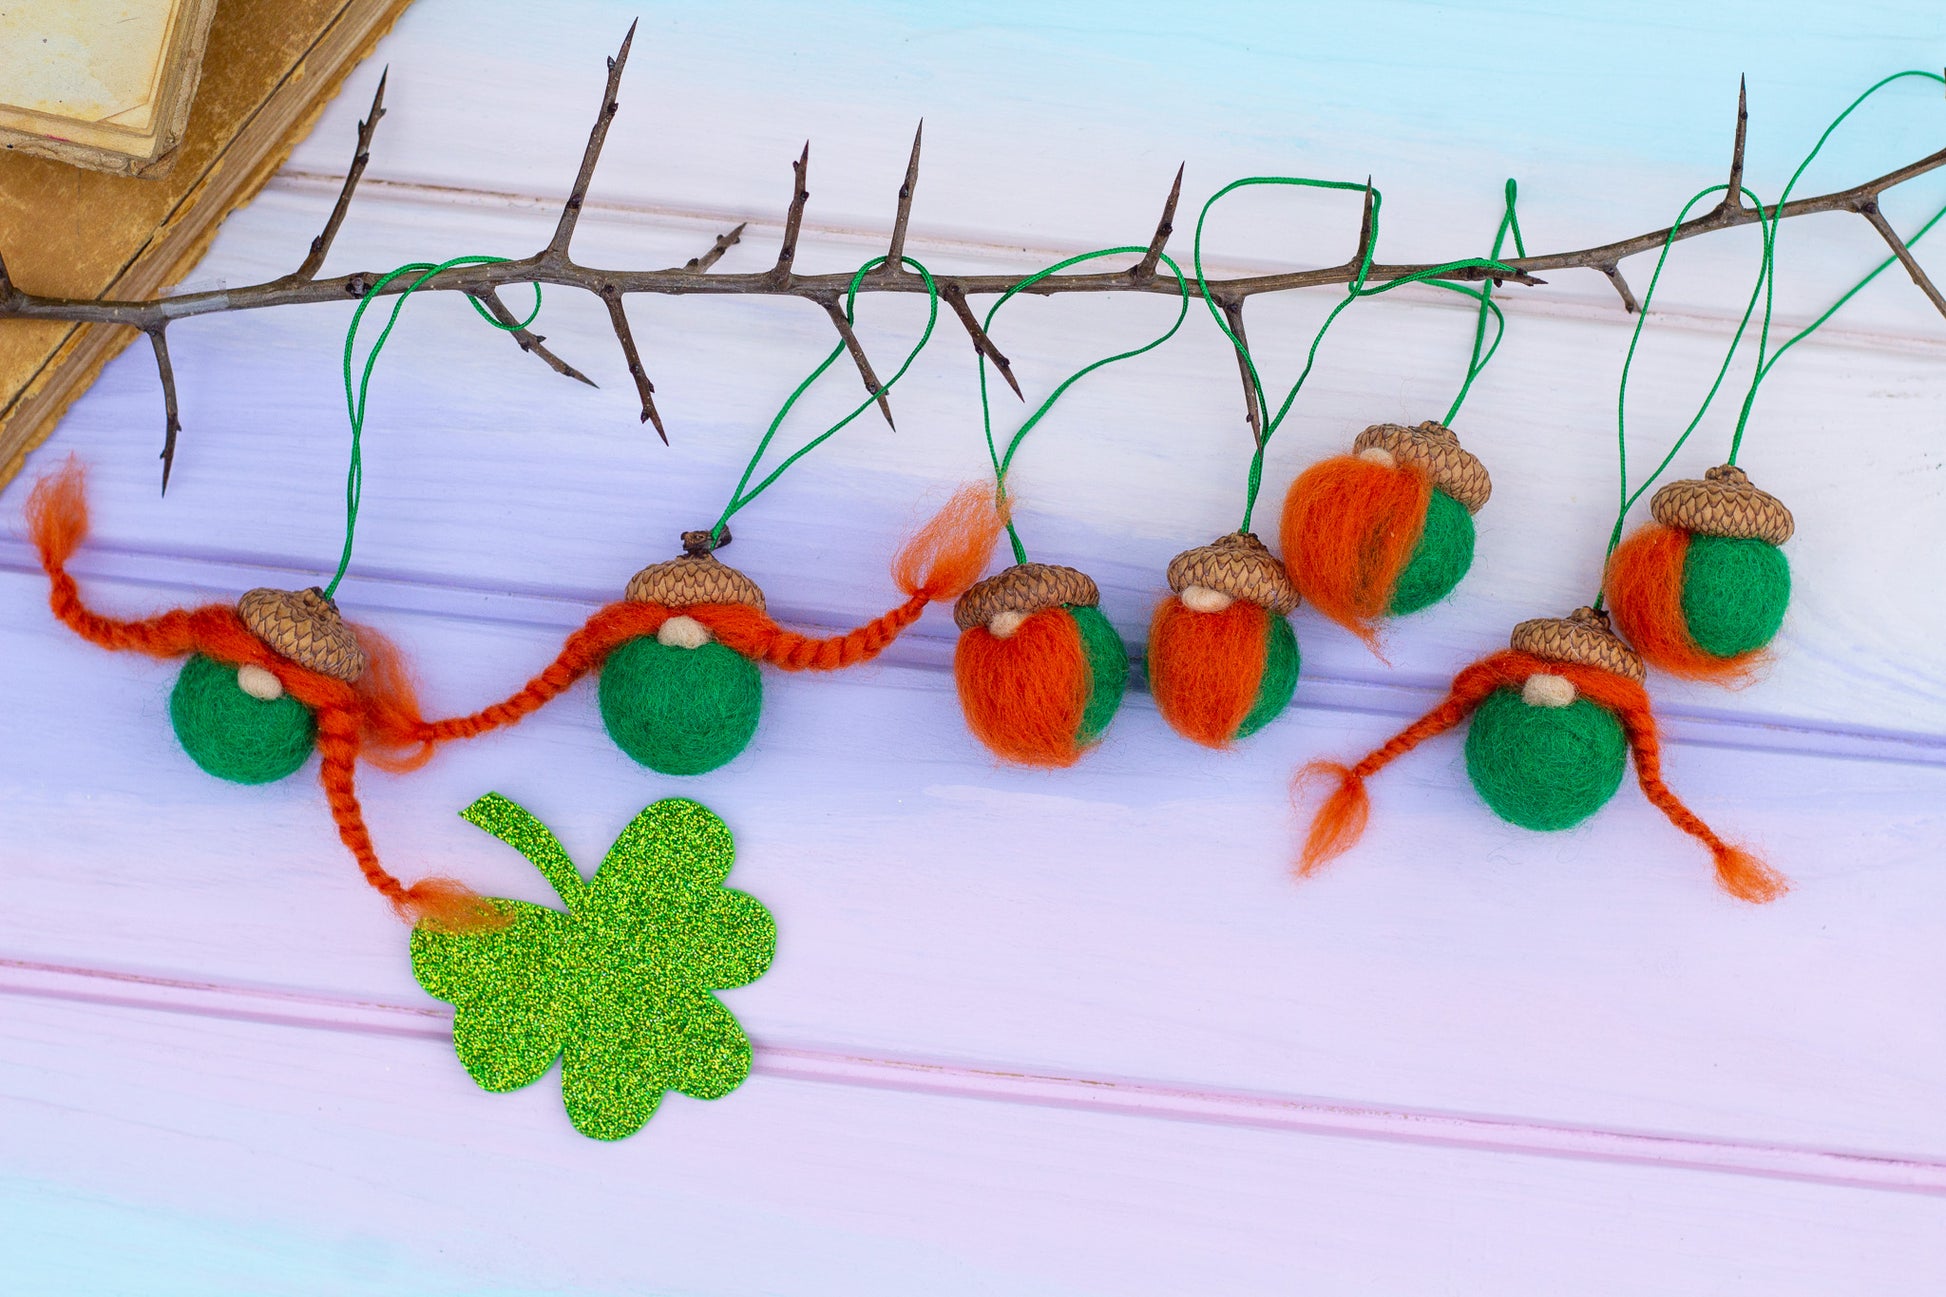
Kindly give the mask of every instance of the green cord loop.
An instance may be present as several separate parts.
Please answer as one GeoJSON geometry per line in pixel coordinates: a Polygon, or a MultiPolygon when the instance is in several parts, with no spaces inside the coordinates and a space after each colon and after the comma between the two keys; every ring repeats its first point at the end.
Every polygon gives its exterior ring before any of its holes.
{"type": "MultiPolygon", "coordinates": [[[[393,331],[407,298],[444,271],[461,266],[505,263],[509,258],[470,254],[439,263],[407,263],[388,273],[364,291],[347,330],[343,358],[343,375],[351,433],[351,444],[346,483],[346,519],[345,540],[336,571],[322,592],[327,599],[332,597],[347,572],[353,550],[355,530],[362,492],[362,437],[369,385],[379,355],[393,331]],[[362,318],[372,302],[391,282],[414,272],[423,272],[399,294],[386,324],[368,354],[355,390],[352,376],[356,337],[362,318]]],[[[541,308],[541,285],[534,282],[535,306],[526,319],[512,324],[497,321],[479,299],[469,295],[467,299],[482,319],[500,331],[518,331],[533,323],[541,308]]]]}
{"type": "MultiPolygon", "coordinates": [[[[1167,330],[1144,345],[1096,360],[1074,372],[1058,385],[1026,419],[1012,437],[1003,455],[994,438],[987,372],[987,360],[984,351],[976,352],[985,438],[995,473],[996,501],[1005,502],[1006,479],[1015,455],[1026,437],[1068,389],[1082,377],[1105,366],[1143,354],[1163,344],[1177,332],[1186,318],[1188,307],[1187,286],[1178,264],[1165,253],[1158,253],[1159,259],[1168,265],[1179,291],[1179,311],[1167,330]]],[[[988,311],[982,326],[989,334],[996,314],[1010,299],[1044,279],[1078,263],[1122,254],[1147,255],[1147,246],[1120,246],[1078,254],[1049,266],[1020,280],[1007,290],[988,311]]],[[[1006,528],[1016,563],[1027,562],[1026,549],[1012,520],[1007,521],[1006,528]]]]}
{"type": "MultiPolygon", "coordinates": [[[[1471,355],[1464,381],[1441,423],[1450,428],[1469,392],[1474,381],[1490,362],[1504,337],[1506,327],[1505,316],[1491,297],[1494,284],[1489,278],[1477,292],[1480,306],[1477,316],[1471,355]],[[1497,324],[1492,344],[1482,353],[1486,323],[1490,312],[1497,324]]],[[[1489,260],[1498,261],[1506,238],[1511,233],[1518,258],[1527,256],[1516,212],[1518,188],[1516,180],[1510,177],[1505,182],[1503,190],[1505,209],[1492,244],[1489,260]]],[[[1438,286],[1469,293],[1475,292],[1443,281],[1432,281],[1438,286]]]]}
{"type": "Polygon", "coordinates": [[[1240,530],[1248,533],[1261,487],[1264,458],[1268,445],[1312,370],[1325,334],[1345,308],[1361,297],[1373,296],[1412,283],[1431,282],[1482,301],[1504,323],[1504,319],[1482,291],[1443,281],[1441,277],[1460,270],[1496,271],[1508,276],[1518,274],[1518,269],[1494,259],[1468,258],[1429,267],[1370,288],[1366,288],[1378,240],[1382,194],[1368,182],[1344,182],[1301,177],[1243,177],[1226,185],[1206,201],[1198,218],[1193,245],[1193,260],[1198,286],[1215,322],[1241,356],[1250,375],[1261,428],[1249,465],[1244,512],[1240,530]],[[1248,347],[1229,327],[1209,289],[1202,258],[1203,230],[1210,210],[1220,199],[1240,188],[1262,185],[1290,186],[1370,193],[1371,203],[1371,231],[1358,266],[1343,298],[1334,306],[1312,339],[1305,365],[1273,417],[1270,413],[1264,386],[1248,347]]]}
{"type": "MultiPolygon", "coordinates": [[[[758,497],[798,461],[865,412],[907,372],[931,337],[937,320],[939,295],[933,276],[925,266],[909,256],[900,257],[901,264],[917,271],[924,281],[928,297],[929,313],[924,331],[895,373],[846,415],[792,453],[754,487],[746,490],[781,426],[798,399],[844,354],[847,345],[842,340],[794,389],[772,419],[747,464],[728,503],[711,529],[712,544],[720,543],[731,517],[758,497]]],[[[856,297],[863,277],[887,261],[887,256],[877,256],[861,264],[855,272],[847,290],[844,311],[847,324],[853,323],[856,297]]]]}

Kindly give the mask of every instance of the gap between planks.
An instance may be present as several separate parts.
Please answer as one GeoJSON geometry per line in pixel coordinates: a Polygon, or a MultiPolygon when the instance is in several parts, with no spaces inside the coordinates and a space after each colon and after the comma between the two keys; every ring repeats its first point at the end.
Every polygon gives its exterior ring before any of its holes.
{"type": "MultiPolygon", "coordinates": [[[[1708,708],[1669,706],[1658,709],[1664,740],[1682,745],[1922,766],[1946,766],[1946,736],[1917,731],[1826,723],[1779,713],[1734,713],[1708,708]]],[[[360,572],[360,613],[403,613],[474,625],[545,629],[565,634],[609,597],[596,588],[529,589],[451,579],[431,581],[374,569],[360,572]]],[[[80,579],[108,581],[194,599],[213,597],[215,592],[312,579],[316,569],[297,560],[249,561],[238,555],[151,550],[141,547],[94,542],[68,566],[80,579]]],[[[1304,675],[1292,709],[1413,718],[1444,694],[1446,679],[1391,673],[1380,679],[1311,671],[1304,675]]],[[[905,633],[877,659],[885,664],[941,673],[950,671],[953,638],[921,626],[905,633]]],[[[23,540],[0,536],[0,573],[38,579],[43,576],[32,547],[23,540]]],[[[773,614],[812,633],[841,631],[821,610],[773,603],[773,614]]],[[[1147,692],[1139,670],[1130,684],[1135,692],[1147,692]]]]}
{"type": "MultiPolygon", "coordinates": [[[[1802,1146],[1720,1140],[1589,1126],[1562,1126],[1513,1118],[1375,1106],[1331,1099],[1185,1088],[1130,1079],[1028,1072],[994,1066],[859,1054],[809,1045],[754,1041],[753,1074],[777,1079],[1142,1118],[1602,1163],[1619,1163],[1946,1197],[1946,1161],[1802,1146]]],[[[0,958],[0,994],[269,1025],[446,1042],[450,1037],[450,1012],[445,1005],[416,1005],[194,981],[0,958]]]]}

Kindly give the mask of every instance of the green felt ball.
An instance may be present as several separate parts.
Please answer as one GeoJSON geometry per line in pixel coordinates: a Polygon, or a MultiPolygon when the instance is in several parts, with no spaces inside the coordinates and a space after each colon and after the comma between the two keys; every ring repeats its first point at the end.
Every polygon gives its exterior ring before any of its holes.
{"type": "Polygon", "coordinates": [[[1567,829],[1593,815],[1613,796],[1625,775],[1628,749],[1621,722],[1612,712],[1581,696],[1564,708],[1529,705],[1517,688],[1502,688],[1488,696],[1473,715],[1465,745],[1466,766],[1473,785],[1497,816],[1522,827],[1537,830],[1567,829]]]}
{"type": "Polygon", "coordinates": [[[1301,660],[1294,632],[1287,618],[1272,612],[1268,614],[1267,648],[1266,659],[1255,702],[1238,727],[1235,738],[1249,737],[1282,713],[1292,699],[1300,671],[1301,660]]]}
{"type": "Polygon", "coordinates": [[[1095,742],[1105,730],[1122,702],[1129,672],[1129,659],[1126,645],[1098,608],[1067,604],[1066,609],[1074,619],[1079,630],[1090,673],[1090,693],[1076,738],[1077,744],[1084,746],[1095,742]]]}
{"type": "Polygon", "coordinates": [[[1690,537],[1683,565],[1681,605],[1690,635],[1707,654],[1726,658],[1764,647],[1777,633],[1790,599],[1789,563],[1779,548],[1759,539],[1695,535],[1690,537]]]}
{"type": "Polygon", "coordinates": [[[693,649],[668,645],[646,635],[626,642],[609,654],[600,671],[598,694],[601,717],[611,738],[634,760],[665,775],[695,775],[716,769],[736,757],[747,746],[757,726],[762,705],[762,682],[757,664],[718,642],[709,642],[693,649]]]}
{"type": "Polygon", "coordinates": [[[1439,488],[1431,490],[1423,532],[1397,582],[1388,609],[1393,616],[1412,613],[1437,602],[1453,590],[1469,569],[1474,555],[1476,533],[1472,516],[1465,506],[1439,488]]]}
{"type": "Polygon", "coordinates": [[[202,770],[216,777],[243,784],[268,784],[292,774],[303,765],[315,746],[316,722],[311,710],[288,693],[267,701],[246,693],[238,683],[238,667],[195,653],[185,662],[170,696],[170,717],[179,743],[202,770]]]}

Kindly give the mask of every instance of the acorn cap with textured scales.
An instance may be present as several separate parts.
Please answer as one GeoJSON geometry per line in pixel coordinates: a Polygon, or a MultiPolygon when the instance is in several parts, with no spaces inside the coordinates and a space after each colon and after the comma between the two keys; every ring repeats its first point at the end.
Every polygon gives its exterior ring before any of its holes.
{"type": "Polygon", "coordinates": [[[1641,683],[1647,676],[1642,658],[1612,631],[1606,613],[1584,606],[1564,618],[1545,618],[1523,621],[1515,627],[1510,637],[1510,649],[1548,659],[1596,667],[1641,683]]]}
{"type": "Polygon", "coordinates": [[[1280,616],[1289,614],[1299,605],[1300,597],[1284,566],[1254,534],[1239,532],[1220,537],[1211,543],[1184,551],[1171,560],[1166,571],[1170,589],[1178,594],[1193,586],[1199,586],[1260,605],[1280,616]]]}
{"type": "Polygon", "coordinates": [[[276,653],[310,670],[348,683],[357,681],[365,669],[366,655],[331,600],[318,587],[299,591],[259,588],[248,591],[238,600],[237,611],[247,628],[276,653]]]}
{"type": "Polygon", "coordinates": [[[1023,563],[1008,568],[968,589],[955,603],[954,614],[957,625],[963,630],[987,624],[995,616],[1006,611],[1029,615],[1049,608],[1070,605],[1093,607],[1099,603],[1099,591],[1092,579],[1076,569],[1058,565],[1023,563]]]}
{"type": "Polygon", "coordinates": [[[645,567],[630,578],[625,593],[627,601],[653,603],[672,608],[701,604],[742,604],[765,610],[765,598],[760,588],[749,577],[706,552],[686,555],[645,567]]]}
{"type": "Polygon", "coordinates": [[[1651,501],[1651,514],[1656,522],[1696,534],[1739,539],[1759,539],[1780,546],[1794,533],[1794,518],[1781,501],[1751,484],[1744,471],[1728,464],[1707,469],[1703,479],[1678,480],[1660,488],[1651,501]]]}
{"type": "Polygon", "coordinates": [[[1416,463],[1426,468],[1435,485],[1463,505],[1471,513],[1477,513],[1491,495],[1491,478],[1480,460],[1462,447],[1453,431],[1437,422],[1426,421],[1414,427],[1391,424],[1372,425],[1354,440],[1353,455],[1374,448],[1388,451],[1398,463],[1416,463]]]}

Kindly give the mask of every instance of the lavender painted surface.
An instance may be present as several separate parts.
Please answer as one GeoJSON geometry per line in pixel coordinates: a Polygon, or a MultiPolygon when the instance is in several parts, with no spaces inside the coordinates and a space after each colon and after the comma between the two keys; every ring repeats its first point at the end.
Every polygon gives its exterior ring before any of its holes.
{"type": "MultiPolygon", "coordinates": [[[[1368,840],[1323,878],[1293,886],[1287,776],[1306,759],[1357,753],[1424,708],[1454,667],[1502,641],[1510,621],[1588,598],[1612,495],[1613,386],[1629,324],[1597,275],[1506,294],[1512,332],[1459,426],[1496,472],[1475,574],[1453,599],[1400,625],[1387,664],[1304,611],[1305,675],[1293,713],[1233,755],[1186,751],[1139,692],[1087,762],[1057,776],[998,770],[959,727],[938,612],[875,665],[829,679],[775,678],[753,751],[702,781],[651,779],[607,745],[586,690],[411,777],[366,779],[367,812],[388,862],[542,900],[535,874],[453,814],[488,787],[520,799],[592,862],[634,809],[674,791],[711,804],[739,836],[736,880],[772,906],[783,934],[773,973],[725,998],[759,1043],[753,1081],[717,1104],[673,1100],[640,1137],[609,1148],[573,1135],[551,1080],[509,1097],[473,1089],[406,967],[404,939],[337,848],[314,779],[240,790],[195,773],[167,733],[168,668],[83,647],[53,624],[25,541],[0,537],[0,654],[23,683],[0,714],[0,1284],[18,1292],[1832,1293],[1924,1290],[1946,1271],[1946,1028],[1933,989],[1946,982],[1946,611],[1913,583],[1946,547],[1946,324],[1890,273],[1767,386],[1745,462],[1798,512],[1797,600],[1769,678],[1734,695],[1662,684],[1672,784],[1724,833],[1754,842],[1798,884],[1774,907],[1739,907],[1709,886],[1707,859],[1629,789],[1582,829],[1540,838],[1493,821],[1466,787],[1455,741],[1437,742],[1376,780],[1368,840]]],[[[1751,76],[1751,180],[1767,196],[1830,113],[1885,70],[1939,60],[1939,15],[1913,4],[1780,14],[1774,7],[1215,6],[1192,27],[1176,7],[880,4],[647,8],[610,148],[575,246],[589,264],[680,263],[736,219],[753,223],[726,270],[769,261],[797,148],[813,137],[812,201],[799,265],[846,267],[879,250],[913,119],[928,121],[911,250],[936,267],[1026,268],[1092,245],[1145,239],[1176,161],[1188,158],[1187,202],[1248,171],[1375,177],[1386,193],[1388,256],[1483,252],[1503,175],[1518,174],[1531,245],[1585,244],[1652,226],[1725,166],[1736,73],[1751,76]]],[[[636,568],[715,515],[757,430],[828,342],[821,314],[801,304],[666,299],[630,303],[675,447],[645,433],[599,305],[554,292],[537,329],[603,387],[568,385],[450,303],[412,302],[373,388],[361,546],[341,600],[408,647],[430,708],[468,707],[513,687],[636,568]]],[[[345,434],[336,358],[348,309],[189,321],[174,332],[186,430],[169,499],[154,498],[157,403],[147,358],[125,355],[69,414],[54,445],[92,463],[97,534],[75,565],[92,599],[129,612],[318,579],[336,557],[345,434]]],[[[530,249],[549,232],[627,7],[421,1],[385,45],[391,111],[333,267],[530,249]]],[[[1225,343],[1197,318],[1171,347],[1075,390],[1021,457],[1029,547],[1094,573],[1112,621],[1136,642],[1169,554],[1235,525],[1245,441],[1225,343]]],[[[900,432],[862,420],[738,521],[737,557],[794,624],[847,626],[897,601],[883,566],[903,529],[982,465],[969,360],[951,325],[894,394],[900,432]]],[[[1403,293],[1348,313],[1270,461],[1268,495],[1373,419],[1422,419],[1449,401],[1471,322],[1442,295],[1403,293]]],[[[1645,347],[1629,418],[1651,444],[1681,425],[1725,344],[1754,245],[1734,234],[1687,245],[1645,347]]],[[[255,205],[230,220],[195,284],[247,283],[293,265],[328,204],[377,60],[255,205]]],[[[1167,307],[1162,301],[1010,305],[996,333],[1032,395],[1167,307]]],[[[1283,198],[1225,212],[1212,241],[1226,269],[1330,262],[1350,247],[1349,207],[1283,198]]],[[[1801,323],[1883,252],[1862,220],[1829,217],[1785,227],[1779,311],[1801,323]]],[[[1813,181],[1835,185],[1936,148],[1946,104],[1915,91],[1838,139],[1813,181]]],[[[1325,297],[1252,307],[1251,331],[1271,374],[1291,372],[1325,297]]],[[[861,328],[874,354],[902,351],[924,308],[872,301],[861,328]]],[[[806,401],[801,429],[857,399],[841,372],[806,401]]],[[[1946,198],[1937,180],[1887,208],[1908,230],[1946,198]]],[[[1728,424],[1712,419],[1677,471],[1717,462],[1728,424]]]]}

